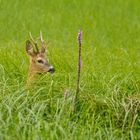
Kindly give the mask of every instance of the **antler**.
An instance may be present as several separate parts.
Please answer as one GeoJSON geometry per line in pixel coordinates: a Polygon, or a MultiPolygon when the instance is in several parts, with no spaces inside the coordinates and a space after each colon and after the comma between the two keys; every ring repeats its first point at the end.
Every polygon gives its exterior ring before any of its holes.
{"type": "Polygon", "coordinates": [[[42,32],[40,30],[40,38],[42,46],[41,51],[42,53],[46,52],[44,51],[47,50],[48,46],[48,42],[45,46],[45,43],[43,39],[42,32]]]}
{"type": "Polygon", "coordinates": [[[34,44],[36,48],[36,51],[39,52],[38,46],[37,45],[37,41],[34,40],[30,31],[29,34],[31,40],[34,44]]]}

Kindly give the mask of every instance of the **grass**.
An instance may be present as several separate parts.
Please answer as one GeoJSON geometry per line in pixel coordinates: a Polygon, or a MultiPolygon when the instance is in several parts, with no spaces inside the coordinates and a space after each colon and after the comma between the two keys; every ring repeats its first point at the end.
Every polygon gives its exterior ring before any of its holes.
{"type": "Polygon", "coordinates": [[[0,139],[5,140],[14,140],[19,139],[24,140],[31,139],[36,140],[40,139],[43,140],[72,139],[84,140],[88,139],[107,140],[130,140],[140,139],[140,67],[140,19],[139,8],[140,4],[139,0],[116,1],[108,0],[101,1],[95,0],[85,0],[77,1],[73,0],[37,1],[30,0],[24,1],[16,1],[12,0],[8,1],[0,0],[0,89],[0,139]],[[28,32],[31,31],[34,36],[38,36],[40,30],[45,34],[45,38],[51,42],[48,55],[50,61],[54,66],[57,72],[53,75],[44,75],[39,77],[35,85],[28,90],[25,89],[29,61],[25,51],[25,42],[28,38],[28,32]],[[73,101],[75,94],[77,74],[77,59],[78,55],[77,38],[77,30],[83,29],[83,36],[82,53],[83,65],[81,73],[81,81],[80,94],[77,113],[73,115],[73,101]],[[69,89],[69,96],[65,100],[64,93],[65,89],[69,89]]]}

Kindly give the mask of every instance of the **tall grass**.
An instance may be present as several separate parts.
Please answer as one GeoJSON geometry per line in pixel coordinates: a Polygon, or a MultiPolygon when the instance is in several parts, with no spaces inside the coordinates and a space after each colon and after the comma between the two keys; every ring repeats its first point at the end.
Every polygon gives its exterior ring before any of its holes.
{"type": "Polygon", "coordinates": [[[72,139],[95,139],[100,140],[111,139],[120,139],[124,140],[133,139],[140,139],[139,113],[140,111],[140,57],[139,53],[140,51],[140,18],[139,9],[140,3],[138,0],[116,1],[107,0],[101,1],[84,0],[78,1],[73,0],[37,1],[30,0],[24,1],[5,1],[1,0],[0,3],[0,88],[0,139],[12,140],[19,139],[31,139],[35,140],[42,139],[72,139]],[[54,65],[56,71],[54,75],[49,74],[40,76],[33,87],[27,91],[25,88],[29,61],[25,51],[25,42],[28,38],[28,32],[30,31],[37,36],[41,29],[44,35],[45,34],[44,38],[51,42],[50,44],[48,56],[50,63],[54,65]],[[75,85],[77,77],[76,68],[77,70],[77,44],[76,35],[79,28],[84,29],[82,52],[83,65],[81,73],[81,91],[78,104],[78,110],[76,114],[72,114],[73,107],[72,105],[75,93],[75,85]],[[64,93],[64,89],[69,89],[69,95],[65,100],[64,93]]]}

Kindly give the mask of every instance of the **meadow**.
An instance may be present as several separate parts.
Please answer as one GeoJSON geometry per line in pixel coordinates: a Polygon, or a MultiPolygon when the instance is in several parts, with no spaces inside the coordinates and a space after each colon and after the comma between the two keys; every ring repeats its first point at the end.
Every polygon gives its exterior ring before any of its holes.
{"type": "Polygon", "coordinates": [[[135,0],[78,0],[42,0],[38,1],[28,0],[0,0],[0,140],[90,140],[136,140],[140,139],[140,13],[140,0],[135,0]],[[27,77],[29,62],[28,56],[25,51],[25,42],[29,37],[28,33],[31,32],[34,37],[38,36],[41,29],[45,39],[50,42],[49,47],[49,51],[47,57],[56,70],[55,74],[40,75],[33,86],[29,89],[25,88],[27,77]],[[82,43],[82,61],[83,63],[81,71],[80,91],[77,111],[73,112],[74,99],[76,90],[78,49],[77,34],[80,28],[83,32],[82,43]],[[69,94],[66,98],[64,94],[65,90],[69,90],[69,94]]]}

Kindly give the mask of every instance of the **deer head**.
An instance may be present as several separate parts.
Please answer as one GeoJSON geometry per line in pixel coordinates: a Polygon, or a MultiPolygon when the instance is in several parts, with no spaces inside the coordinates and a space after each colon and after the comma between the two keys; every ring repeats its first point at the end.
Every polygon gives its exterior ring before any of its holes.
{"type": "Polygon", "coordinates": [[[45,57],[45,53],[48,51],[48,47],[47,43],[44,42],[41,31],[40,33],[40,37],[35,41],[32,36],[30,32],[30,40],[27,40],[26,43],[26,51],[27,53],[30,57],[29,75],[29,79],[32,79],[33,78],[35,74],[40,73],[48,73],[46,72],[54,73],[55,69],[54,71],[54,68],[45,57]],[[38,44],[37,43],[39,40],[41,43],[41,49],[38,48],[38,44]]]}

